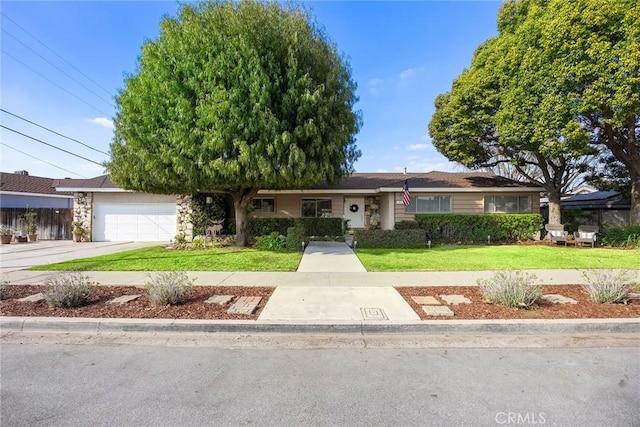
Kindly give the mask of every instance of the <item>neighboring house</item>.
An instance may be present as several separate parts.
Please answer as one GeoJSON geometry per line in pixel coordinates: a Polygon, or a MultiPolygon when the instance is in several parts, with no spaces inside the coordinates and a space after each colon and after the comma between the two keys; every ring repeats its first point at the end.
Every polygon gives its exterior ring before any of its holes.
{"type": "Polygon", "coordinates": [[[25,208],[26,204],[33,208],[47,208],[68,209],[73,207],[73,195],[69,192],[59,192],[53,187],[54,179],[50,178],[31,176],[25,171],[18,171],[14,173],[0,172],[0,208],[25,208]]]}
{"type": "MultiPolygon", "coordinates": [[[[254,199],[252,216],[261,217],[337,217],[347,219],[352,228],[378,226],[383,229],[393,229],[395,222],[413,219],[416,213],[464,213],[468,214],[507,213],[539,213],[541,188],[496,176],[489,172],[466,172],[462,173],[431,172],[427,173],[355,173],[334,186],[320,185],[315,188],[300,190],[261,190],[254,199]],[[403,186],[407,179],[412,200],[408,207],[403,204],[403,186]]],[[[178,233],[189,235],[192,229],[189,216],[189,196],[155,195],[127,191],[116,187],[107,175],[85,180],[67,179],[55,182],[58,191],[73,192],[76,218],[92,231],[92,239],[98,241],[169,241],[178,233]]]]}
{"type": "Polygon", "coordinates": [[[610,190],[612,191],[597,191],[589,193],[576,195],[566,198],[561,201],[561,209],[566,210],[570,209],[575,210],[581,210],[584,217],[589,217],[596,221],[599,226],[610,225],[622,226],[629,225],[630,221],[630,212],[631,204],[630,200],[625,200],[619,192],[610,190]]]}

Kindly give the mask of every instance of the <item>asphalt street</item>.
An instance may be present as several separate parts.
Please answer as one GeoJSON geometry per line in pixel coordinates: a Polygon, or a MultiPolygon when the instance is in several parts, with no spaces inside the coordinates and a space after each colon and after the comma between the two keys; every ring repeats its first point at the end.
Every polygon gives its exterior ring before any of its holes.
{"type": "Polygon", "coordinates": [[[640,418],[638,348],[621,341],[618,346],[601,345],[564,347],[563,342],[526,348],[517,346],[428,348],[418,345],[363,346],[359,344],[328,345],[321,340],[304,345],[286,346],[286,336],[276,345],[233,345],[240,337],[219,340],[215,337],[176,340],[148,337],[125,343],[88,335],[83,338],[11,336],[4,335],[1,358],[1,426],[81,426],[94,425],[139,426],[265,425],[270,426],[459,426],[464,425],[635,426],[640,418]]]}

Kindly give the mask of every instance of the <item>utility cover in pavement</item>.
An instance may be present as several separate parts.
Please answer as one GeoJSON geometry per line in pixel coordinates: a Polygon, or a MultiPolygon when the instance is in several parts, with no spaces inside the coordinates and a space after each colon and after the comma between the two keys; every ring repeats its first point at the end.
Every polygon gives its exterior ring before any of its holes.
{"type": "Polygon", "coordinates": [[[360,309],[364,320],[388,320],[387,316],[382,308],[364,308],[364,307],[360,309]]]}
{"type": "Polygon", "coordinates": [[[230,307],[227,311],[227,313],[232,314],[239,314],[250,315],[254,313],[256,309],[262,298],[258,297],[244,296],[246,297],[240,297],[237,302],[230,307]]]}

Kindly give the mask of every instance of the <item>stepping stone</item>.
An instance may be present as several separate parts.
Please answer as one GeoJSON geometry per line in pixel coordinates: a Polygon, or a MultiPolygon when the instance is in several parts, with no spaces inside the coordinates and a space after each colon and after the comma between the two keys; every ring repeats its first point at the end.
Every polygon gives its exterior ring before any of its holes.
{"type": "Polygon", "coordinates": [[[640,300],[640,293],[635,292],[631,292],[630,294],[629,292],[629,299],[636,300],[640,300]]]}
{"type": "Polygon", "coordinates": [[[254,313],[256,309],[262,298],[260,297],[248,297],[240,297],[237,302],[230,307],[227,311],[228,314],[237,314],[250,315],[254,313]]]}
{"type": "Polygon", "coordinates": [[[451,295],[440,295],[440,298],[444,300],[447,304],[451,305],[466,304],[471,304],[472,302],[471,300],[467,298],[462,295],[457,294],[453,294],[451,295]]]}
{"type": "Polygon", "coordinates": [[[107,304],[125,304],[129,302],[133,301],[141,297],[141,295],[126,295],[118,297],[117,297],[108,301],[107,300],[107,304]]]}
{"type": "Polygon", "coordinates": [[[17,300],[20,302],[28,302],[37,303],[45,301],[45,299],[43,293],[40,293],[36,294],[19,299],[17,300]]]}
{"type": "Polygon", "coordinates": [[[423,311],[428,315],[431,316],[454,316],[454,312],[448,307],[444,306],[422,306],[423,311]]]}
{"type": "Polygon", "coordinates": [[[546,294],[541,297],[541,298],[551,303],[556,304],[576,304],[579,303],[575,300],[571,298],[569,298],[559,294],[546,294]]]}
{"type": "Polygon", "coordinates": [[[429,296],[413,296],[412,298],[417,304],[422,305],[440,305],[440,303],[435,297],[429,296]]]}
{"type": "Polygon", "coordinates": [[[210,304],[214,304],[218,305],[223,306],[229,303],[233,300],[234,296],[235,295],[214,295],[205,301],[205,303],[210,304]]]}

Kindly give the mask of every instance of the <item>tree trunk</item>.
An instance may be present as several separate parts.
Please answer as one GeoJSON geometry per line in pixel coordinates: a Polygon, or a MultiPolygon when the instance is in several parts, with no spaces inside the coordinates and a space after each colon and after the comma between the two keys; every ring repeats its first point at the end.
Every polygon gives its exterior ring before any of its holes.
{"type": "Polygon", "coordinates": [[[548,218],[548,224],[561,224],[561,213],[560,202],[561,198],[559,192],[552,191],[548,191],[548,209],[549,213],[548,218]]]}
{"type": "Polygon", "coordinates": [[[253,198],[257,193],[258,189],[250,189],[238,188],[231,192],[234,205],[236,229],[236,246],[242,246],[240,247],[248,246],[249,242],[248,227],[248,208],[253,198]]]}
{"type": "Polygon", "coordinates": [[[631,170],[631,199],[630,222],[633,225],[640,225],[640,175],[635,174],[631,170]]]}

